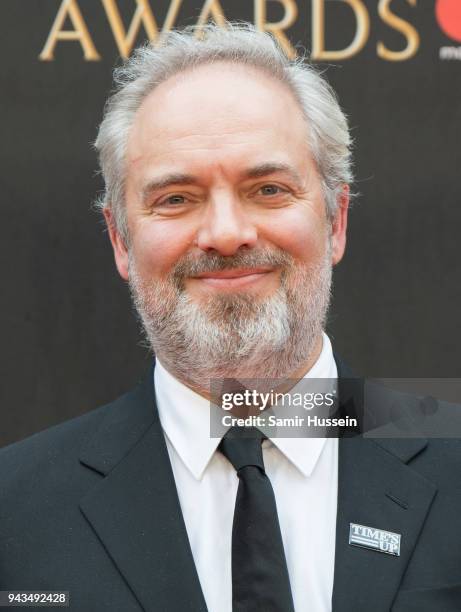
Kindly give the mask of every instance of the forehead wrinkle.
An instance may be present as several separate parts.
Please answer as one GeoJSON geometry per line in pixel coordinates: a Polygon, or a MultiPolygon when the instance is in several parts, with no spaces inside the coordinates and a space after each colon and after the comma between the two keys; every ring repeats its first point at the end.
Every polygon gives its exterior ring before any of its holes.
{"type": "Polygon", "coordinates": [[[169,126],[166,130],[164,125],[160,130],[149,128],[136,136],[130,139],[127,154],[127,160],[130,165],[135,168],[145,163],[162,163],[166,159],[171,159],[173,150],[175,156],[189,154],[199,156],[208,152],[218,156],[221,150],[224,154],[233,150],[240,155],[239,149],[247,149],[248,133],[253,137],[267,135],[267,129],[248,125],[245,129],[237,131],[232,128],[225,130],[217,130],[213,133],[190,131],[189,126],[179,127],[175,125],[169,126]]]}
{"type": "Polygon", "coordinates": [[[142,147],[151,142],[156,143],[158,153],[161,153],[163,149],[175,146],[181,150],[204,151],[211,149],[224,149],[224,147],[243,147],[247,146],[248,135],[250,131],[252,136],[267,134],[267,127],[261,126],[255,126],[249,122],[237,131],[235,125],[226,129],[216,128],[211,120],[201,131],[197,130],[197,125],[195,124],[192,129],[190,125],[183,125],[174,124],[166,128],[163,126],[162,134],[154,128],[149,132],[144,134],[141,143],[142,147]]]}

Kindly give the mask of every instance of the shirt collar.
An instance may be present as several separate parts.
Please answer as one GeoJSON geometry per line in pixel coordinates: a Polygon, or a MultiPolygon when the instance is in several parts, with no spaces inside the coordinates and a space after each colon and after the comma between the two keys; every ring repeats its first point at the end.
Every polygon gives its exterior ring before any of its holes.
{"type": "MultiPolygon", "coordinates": [[[[221,439],[210,437],[210,404],[208,400],[191,390],[167,371],[157,359],[154,374],[155,392],[159,416],[164,432],[185,465],[197,480],[201,479],[208,463],[219,445],[221,439]]],[[[325,438],[274,438],[263,443],[267,445],[274,444],[305,476],[309,476],[314,469],[326,442],[325,438]]],[[[322,349],[318,359],[311,369],[305,374],[304,378],[337,378],[337,370],[330,341],[324,332],[322,349]]]]}

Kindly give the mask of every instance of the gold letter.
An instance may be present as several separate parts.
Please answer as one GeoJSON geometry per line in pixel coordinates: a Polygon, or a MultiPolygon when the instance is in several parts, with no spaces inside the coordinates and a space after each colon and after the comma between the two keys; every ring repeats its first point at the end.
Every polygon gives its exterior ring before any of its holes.
{"type": "MultiPolygon", "coordinates": [[[[141,26],[143,25],[149,40],[156,42],[159,36],[158,26],[149,4],[148,0],[136,0],[136,9],[127,32],[125,30],[121,16],[117,5],[116,0],[102,0],[111,28],[121,56],[125,58],[129,57],[133,48],[141,26]]],[[[163,32],[170,29],[177,15],[182,0],[172,0],[166,17],[163,32]]]]}
{"type": "MultiPolygon", "coordinates": [[[[389,61],[401,61],[409,59],[415,55],[419,47],[420,39],[418,32],[412,25],[400,18],[391,12],[389,6],[392,0],[380,0],[378,7],[379,14],[383,21],[404,35],[408,41],[406,47],[401,51],[391,51],[387,49],[381,41],[378,42],[377,49],[378,56],[389,61]]],[[[416,6],[416,0],[407,0],[412,6],[416,6]]]]}
{"type": "Polygon", "coordinates": [[[54,52],[56,45],[59,40],[79,40],[84,53],[85,60],[90,61],[96,61],[101,59],[93,43],[76,0],[63,0],[55,19],[47,40],[43,49],[39,56],[40,61],[50,61],[54,60],[54,52]],[[73,30],[61,30],[68,16],[69,17],[75,29],[73,30]]]}
{"type": "Polygon", "coordinates": [[[197,28],[195,34],[196,38],[201,38],[203,35],[203,26],[208,22],[210,14],[217,25],[226,28],[226,19],[222,8],[218,0],[206,0],[198,19],[196,24],[197,28]]]}
{"type": "Polygon", "coordinates": [[[368,12],[361,0],[343,0],[353,9],[357,24],[355,36],[351,44],[346,48],[342,50],[330,51],[325,50],[325,9],[324,4],[325,0],[313,0],[312,10],[313,12],[312,20],[313,24],[312,39],[312,51],[311,58],[315,60],[341,60],[350,58],[361,50],[367,41],[368,38],[370,25],[368,12]]]}
{"type": "Polygon", "coordinates": [[[183,0],[171,0],[170,4],[165,20],[162,30],[162,33],[170,31],[173,26],[175,22],[181,6],[183,0]]]}
{"type": "Polygon", "coordinates": [[[266,6],[267,0],[255,0],[255,25],[258,30],[271,32],[278,41],[285,54],[291,59],[295,58],[297,54],[295,49],[286,35],[283,31],[291,26],[296,20],[298,12],[297,5],[295,0],[276,0],[284,4],[285,12],[283,19],[276,23],[270,23],[266,22],[266,6]]]}

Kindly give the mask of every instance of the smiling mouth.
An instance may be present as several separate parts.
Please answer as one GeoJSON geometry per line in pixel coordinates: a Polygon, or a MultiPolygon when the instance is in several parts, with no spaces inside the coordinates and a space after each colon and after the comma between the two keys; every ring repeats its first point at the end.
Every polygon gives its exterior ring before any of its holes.
{"type": "Polygon", "coordinates": [[[239,269],[232,269],[209,272],[205,272],[195,276],[192,279],[203,283],[209,286],[220,288],[234,288],[253,284],[265,278],[274,271],[272,268],[244,268],[239,269]]]}

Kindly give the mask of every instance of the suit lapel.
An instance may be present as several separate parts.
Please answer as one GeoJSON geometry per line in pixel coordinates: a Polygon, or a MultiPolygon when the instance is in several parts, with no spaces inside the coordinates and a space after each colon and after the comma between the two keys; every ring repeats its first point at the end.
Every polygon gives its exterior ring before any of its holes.
{"type": "MultiPolygon", "coordinates": [[[[426,447],[427,439],[370,439],[357,435],[339,439],[338,507],[337,516],[335,565],[333,597],[333,612],[349,612],[353,610],[372,610],[376,612],[386,612],[390,610],[404,573],[420,534],[427,514],[436,492],[436,486],[405,464],[426,447]],[[368,549],[349,545],[349,534],[350,522],[401,534],[401,545],[400,556],[394,556],[368,549]]],[[[342,364],[338,363],[339,376],[345,376],[342,364]]],[[[361,407],[356,405],[354,415],[363,413],[361,407]]]]}
{"type": "Polygon", "coordinates": [[[206,612],[206,607],[195,567],[181,510],[162,429],[158,417],[153,389],[153,376],[151,371],[143,384],[133,393],[114,403],[98,431],[81,454],[81,462],[105,477],[81,500],[80,508],[142,607],[148,612],[160,610],[181,610],[193,612],[206,612]]]}

